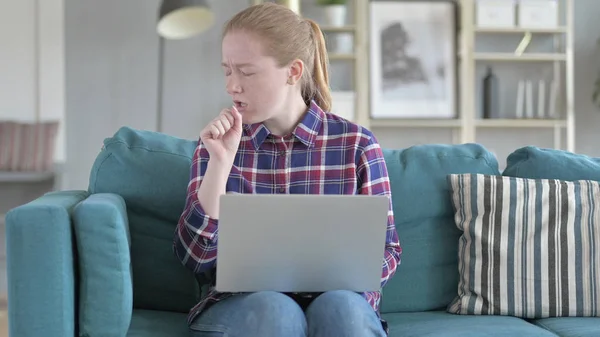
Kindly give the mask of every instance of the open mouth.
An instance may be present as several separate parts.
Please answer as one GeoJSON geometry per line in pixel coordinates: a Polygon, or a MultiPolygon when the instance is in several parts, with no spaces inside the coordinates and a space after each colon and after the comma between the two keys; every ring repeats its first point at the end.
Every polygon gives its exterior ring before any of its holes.
{"type": "Polygon", "coordinates": [[[240,110],[241,109],[245,109],[247,107],[247,103],[242,102],[237,100],[235,100],[233,101],[236,108],[236,109],[240,110]]]}

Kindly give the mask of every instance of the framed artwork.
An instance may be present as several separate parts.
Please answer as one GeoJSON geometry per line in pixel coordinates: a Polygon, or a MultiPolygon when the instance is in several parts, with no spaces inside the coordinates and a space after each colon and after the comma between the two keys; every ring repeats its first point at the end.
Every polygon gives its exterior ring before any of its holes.
{"type": "Polygon", "coordinates": [[[450,1],[375,1],[370,3],[370,109],[372,118],[456,118],[457,102],[456,12],[456,5],[450,1]]]}

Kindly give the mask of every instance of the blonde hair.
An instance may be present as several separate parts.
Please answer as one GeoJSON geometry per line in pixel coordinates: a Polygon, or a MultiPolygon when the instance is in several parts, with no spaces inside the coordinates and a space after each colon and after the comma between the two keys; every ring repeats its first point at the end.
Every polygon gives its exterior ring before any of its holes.
{"type": "Polygon", "coordinates": [[[223,37],[229,32],[239,30],[254,34],[262,40],[268,56],[275,58],[280,67],[286,66],[296,59],[301,60],[305,66],[301,80],[301,88],[303,99],[307,104],[313,99],[325,111],[330,111],[332,103],[329,82],[328,58],[324,36],[318,24],[312,20],[301,17],[291,10],[282,5],[267,2],[249,7],[232,17],[224,26],[223,37]]]}

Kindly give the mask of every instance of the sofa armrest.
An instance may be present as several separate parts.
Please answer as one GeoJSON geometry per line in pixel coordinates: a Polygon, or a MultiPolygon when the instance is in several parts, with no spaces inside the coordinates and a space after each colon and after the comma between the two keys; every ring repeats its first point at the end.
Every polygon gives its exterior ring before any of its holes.
{"type": "Polygon", "coordinates": [[[33,201],[10,210],[6,216],[6,231],[9,336],[48,337],[75,336],[75,312],[76,279],[74,245],[72,237],[71,215],[74,207],[88,196],[87,191],[63,191],[49,193],[33,201]]]}
{"type": "Polygon", "coordinates": [[[78,331],[80,336],[92,336],[119,337],[126,336],[131,322],[133,302],[133,294],[130,251],[130,238],[128,220],[125,201],[121,196],[111,193],[98,193],[92,195],[77,205],[73,213],[74,228],[78,254],[79,268],[79,290],[78,331]]]}

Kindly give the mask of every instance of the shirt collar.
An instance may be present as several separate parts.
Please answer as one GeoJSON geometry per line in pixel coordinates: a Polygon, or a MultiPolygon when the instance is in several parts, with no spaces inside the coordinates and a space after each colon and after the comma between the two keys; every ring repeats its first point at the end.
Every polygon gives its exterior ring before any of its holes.
{"type": "MultiPolygon", "coordinates": [[[[300,122],[292,132],[294,136],[308,147],[312,147],[314,145],[316,138],[319,133],[325,114],[323,110],[313,101],[311,101],[310,105],[300,122]]],[[[249,125],[244,125],[245,134],[252,142],[255,148],[258,149],[267,137],[271,134],[267,127],[262,122],[249,125]]]]}

